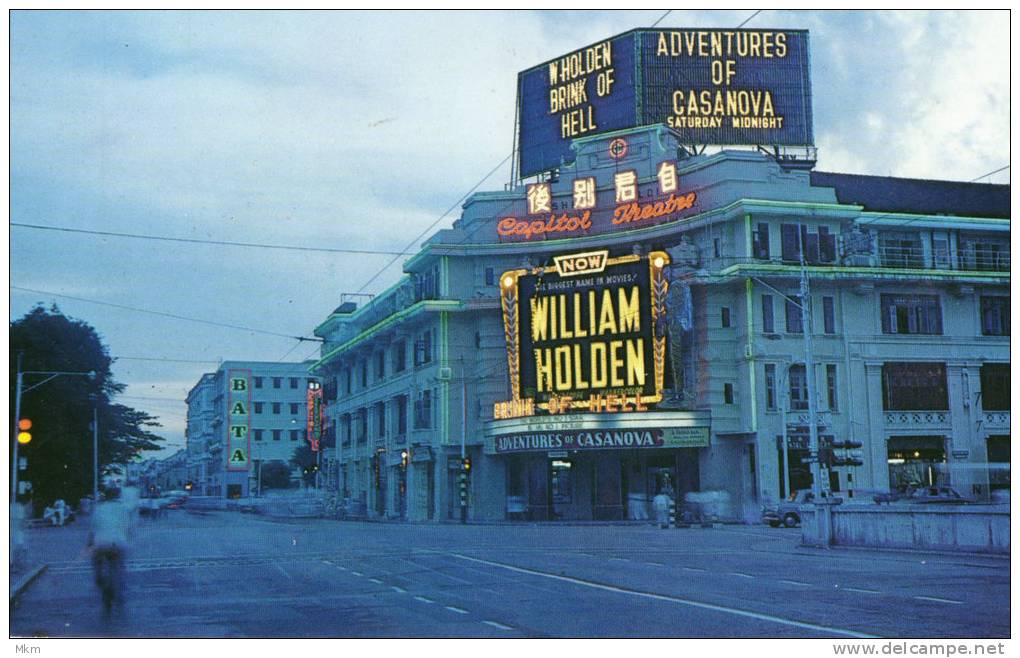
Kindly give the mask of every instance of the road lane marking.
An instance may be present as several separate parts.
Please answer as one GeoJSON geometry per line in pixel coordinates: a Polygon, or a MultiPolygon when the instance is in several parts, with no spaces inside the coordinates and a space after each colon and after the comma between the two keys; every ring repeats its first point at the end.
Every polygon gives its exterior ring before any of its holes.
{"type": "Polygon", "coordinates": [[[779,582],[792,585],[806,587],[810,587],[812,584],[800,581],[780,579],[779,582]]]}
{"type": "Polygon", "coordinates": [[[406,593],[406,590],[397,586],[391,586],[391,589],[398,593],[406,593]]]}
{"type": "Polygon", "coordinates": [[[849,591],[860,593],[871,594],[880,594],[880,591],[861,588],[845,587],[844,590],[849,591]]]}
{"type": "Polygon", "coordinates": [[[340,565],[335,565],[336,567],[342,571],[346,571],[348,570],[344,567],[340,565]]]}
{"type": "Polygon", "coordinates": [[[936,602],[954,604],[963,604],[962,601],[948,599],[936,597],[920,596],[914,596],[915,599],[936,602]]]}
{"type": "Polygon", "coordinates": [[[578,554],[584,556],[589,557],[596,557],[592,554],[582,552],[578,554]]]}
{"type": "Polygon", "coordinates": [[[728,574],[729,575],[746,578],[751,579],[755,578],[755,576],[738,572],[727,572],[728,574]]]}
{"type": "Polygon", "coordinates": [[[686,571],[700,572],[704,572],[707,570],[706,569],[690,567],[682,567],[682,569],[686,571]]]}
{"type": "Polygon", "coordinates": [[[625,558],[615,557],[610,557],[609,559],[610,561],[614,561],[629,562],[630,560],[625,558]]]}
{"type": "Polygon", "coordinates": [[[646,565],[657,566],[665,566],[665,564],[664,563],[656,562],[645,562],[646,565]]]}
{"type": "Polygon", "coordinates": [[[459,614],[468,614],[468,611],[464,609],[453,606],[444,606],[449,610],[459,614]]]}
{"type": "Polygon", "coordinates": [[[417,596],[417,595],[412,598],[421,602],[427,603],[429,604],[434,603],[434,601],[426,597],[422,596],[417,596]]]}
{"type": "Polygon", "coordinates": [[[378,584],[382,584],[383,581],[380,580],[375,578],[370,578],[369,580],[374,583],[378,584]]]}
{"type": "Polygon", "coordinates": [[[483,620],[482,623],[489,625],[502,630],[513,630],[512,627],[507,626],[494,621],[488,620],[483,620]]]}
{"type": "Polygon", "coordinates": [[[360,573],[362,572],[354,571],[352,569],[351,573],[356,576],[358,577],[362,577],[364,574],[360,573]]]}
{"type": "Polygon", "coordinates": [[[591,588],[634,596],[677,603],[682,605],[736,615],[784,625],[807,629],[824,633],[830,633],[865,639],[877,639],[877,636],[841,628],[814,624],[757,612],[713,604],[672,596],[637,590],[633,590],[588,580],[549,573],[533,569],[518,567],[511,565],[472,557],[450,552],[451,557],[501,568],[517,572],[571,583],[591,588]]]}

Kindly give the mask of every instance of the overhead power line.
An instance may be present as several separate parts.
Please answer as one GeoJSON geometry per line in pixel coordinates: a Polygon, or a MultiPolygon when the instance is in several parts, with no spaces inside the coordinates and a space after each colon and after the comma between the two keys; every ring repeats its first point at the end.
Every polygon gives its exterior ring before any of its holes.
{"type": "Polygon", "coordinates": [[[53,292],[10,285],[10,289],[38,294],[47,295],[126,310],[186,321],[255,333],[303,341],[317,341],[321,339],[286,334],[237,325],[184,316],[161,311],[157,311],[90,299],[53,292]]]}
{"type": "Polygon", "coordinates": [[[995,170],[973,179],[968,182],[976,182],[983,178],[985,178],[1010,168],[1010,165],[1006,165],[995,170]]]}
{"type": "Polygon", "coordinates": [[[757,10],[746,19],[739,25],[738,24],[737,29],[741,28],[749,22],[759,14],[763,10],[757,10]]]}
{"type": "Polygon", "coordinates": [[[315,247],[292,245],[279,245],[206,239],[186,238],[106,231],[16,222],[9,223],[14,227],[111,237],[156,241],[252,248],[314,252],[372,255],[400,255],[405,252],[398,252],[390,250],[362,249],[315,247]]]}
{"type": "Polygon", "coordinates": [[[202,364],[217,364],[221,362],[218,360],[196,360],[178,359],[154,357],[141,357],[115,356],[114,359],[118,361],[125,360],[148,361],[179,363],[202,364]]]}
{"type": "Polygon", "coordinates": [[[651,25],[652,28],[656,27],[659,23],[667,17],[672,11],[673,10],[667,10],[662,16],[651,25]]]}
{"type": "Polygon", "coordinates": [[[426,235],[430,231],[479,187],[502,166],[514,156],[514,150],[509,154],[494,167],[433,222],[427,227],[405,246],[403,250],[381,268],[360,287],[357,292],[362,292],[370,284],[392,265],[404,254],[417,245],[419,240],[426,235]]]}

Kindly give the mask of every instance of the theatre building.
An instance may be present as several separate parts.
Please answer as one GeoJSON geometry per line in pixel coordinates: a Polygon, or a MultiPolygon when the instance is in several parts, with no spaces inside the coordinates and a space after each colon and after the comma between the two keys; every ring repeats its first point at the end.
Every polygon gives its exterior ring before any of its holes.
{"type": "Polygon", "coordinates": [[[814,352],[814,383],[821,436],[863,442],[863,466],[830,472],[831,488],[887,489],[905,483],[948,483],[967,495],[983,496],[1008,485],[1009,437],[1009,186],[846,175],[791,168],[753,151],[730,151],[678,160],[674,136],[663,126],[576,141],[588,156],[543,185],[472,195],[452,229],[436,232],[405,265],[403,278],[364,306],[341,305],[315,332],[327,341],[312,373],[327,378],[328,420],[337,430],[341,483],[370,515],[440,520],[458,518],[461,444],[469,460],[469,519],[640,519],[659,490],[724,492],[732,518],[753,519],[762,503],[808,485],[807,390],[803,333],[807,324],[799,301],[802,258],[810,289],[814,352]],[[616,175],[623,169],[635,172],[635,201],[616,203],[616,175]],[[575,180],[594,180],[595,207],[575,209],[575,180]],[[663,163],[676,167],[676,181],[661,191],[663,163]],[[533,220],[527,205],[535,199],[550,206],[533,220]],[[628,154],[615,158],[609,144],[625,138],[628,154]],[[688,207],[657,216],[680,197],[688,207]]]}
{"type": "Polygon", "coordinates": [[[819,471],[822,489],[845,492],[942,483],[984,500],[1009,487],[1009,186],[816,172],[814,149],[721,148],[712,153],[691,144],[812,144],[806,32],[765,31],[750,40],[772,56],[735,55],[737,82],[767,86],[763,112],[784,121],[725,121],[691,118],[692,112],[752,113],[757,106],[719,92],[715,104],[656,97],[699,76],[708,87],[712,48],[728,48],[724,33],[635,30],[520,74],[519,81],[520,154],[512,183],[503,190],[471,194],[451,228],[435,232],[403,266],[402,278],[365,304],[343,303],[315,331],[325,342],[310,374],[323,380],[327,423],[337,442],[325,452],[352,510],[372,516],[428,520],[475,520],[645,520],[656,493],[710,495],[725,519],[757,521],[762,506],[811,485],[810,416],[814,416],[821,460],[843,442],[859,443],[851,464],[819,471]],[[703,39],[706,53],[672,51],[703,39]],[[573,102],[562,85],[588,86],[573,102]]]}

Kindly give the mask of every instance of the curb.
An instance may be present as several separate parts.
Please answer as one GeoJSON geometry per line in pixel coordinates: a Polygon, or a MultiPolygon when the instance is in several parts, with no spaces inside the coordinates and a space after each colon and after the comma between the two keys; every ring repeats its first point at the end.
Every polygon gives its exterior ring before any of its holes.
{"type": "Polygon", "coordinates": [[[9,604],[13,606],[16,600],[47,568],[47,564],[44,563],[36,567],[28,573],[21,577],[21,579],[11,587],[10,591],[9,604]]]}

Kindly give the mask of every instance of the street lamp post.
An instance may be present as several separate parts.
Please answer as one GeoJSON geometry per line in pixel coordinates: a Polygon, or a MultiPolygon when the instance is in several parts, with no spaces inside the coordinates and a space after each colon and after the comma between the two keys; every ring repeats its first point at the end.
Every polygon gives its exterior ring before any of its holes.
{"type": "MultiPolygon", "coordinates": [[[[22,355],[19,352],[17,367],[15,401],[15,415],[12,436],[14,440],[12,455],[11,502],[15,504],[18,491],[18,449],[19,445],[17,440],[18,428],[21,412],[21,399],[24,394],[62,375],[73,376],[85,376],[93,379],[97,376],[95,371],[82,372],[66,371],[21,371],[22,355]],[[26,388],[23,385],[24,375],[49,375],[44,379],[26,388]]],[[[94,456],[97,460],[98,433],[96,429],[94,436],[94,456]]],[[[94,488],[94,496],[97,489],[98,475],[96,475],[96,484],[94,488]]],[[[96,474],[98,471],[98,465],[96,465],[96,474]]]]}

